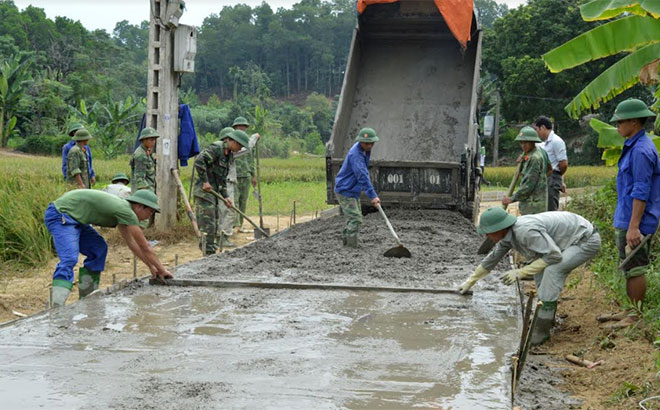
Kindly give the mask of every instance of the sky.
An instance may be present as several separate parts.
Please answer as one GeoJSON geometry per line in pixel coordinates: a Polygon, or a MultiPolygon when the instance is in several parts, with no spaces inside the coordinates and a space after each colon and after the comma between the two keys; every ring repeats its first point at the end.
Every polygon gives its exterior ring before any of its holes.
{"type": "MultiPolygon", "coordinates": [[[[127,20],[132,24],[137,24],[149,18],[149,0],[107,0],[103,1],[95,0],[13,0],[17,7],[22,10],[29,5],[44,9],[48,18],[53,19],[57,16],[64,16],[74,20],[79,20],[87,30],[104,29],[110,34],[118,21],[127,20]]],[[[186,9],[179,23],[196,26],[200,26],[205,18],[212,13],[217,13],[226,5],[233,5],[242,3],[254,6],[261,4],[263,0],[186,0],[186,9]]],[[[266,2],[275,10],[280,7],[289,8],[300,0],[267,0],[266,2]]],[[[506,3],[510,8],[514,8],[526,2],[526,0],[495,0],[499,3],[506,3]]]]}

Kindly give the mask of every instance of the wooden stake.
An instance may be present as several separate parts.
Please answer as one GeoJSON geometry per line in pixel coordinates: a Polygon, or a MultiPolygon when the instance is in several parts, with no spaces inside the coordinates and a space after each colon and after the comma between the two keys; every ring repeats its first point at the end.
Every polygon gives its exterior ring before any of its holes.
{"type": "Polygon", "coordinates": [[[133,278],[136,278],[137,276],[137,258],[134,254],[133,259],[133,278]]]}
{"type": "Polygon", "coordinates": [[[114,285],[116,282],[116,274],[113,273],[112,276],[112,284],[114,285]]]}
{"type": "Polygon", "coordinates": [[[175,254],[175,267],[179,266],[178,265],[178,254],[175,254]]]}

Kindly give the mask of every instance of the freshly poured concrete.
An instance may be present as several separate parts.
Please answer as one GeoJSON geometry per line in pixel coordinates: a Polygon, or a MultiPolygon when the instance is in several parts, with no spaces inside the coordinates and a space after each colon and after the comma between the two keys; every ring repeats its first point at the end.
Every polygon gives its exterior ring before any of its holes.
{"type": "MultiPolygon", "coordinates": [[[[85,300],[41,317],[28,319],[0,330],[0,402],[3,409],[49,408],[136,409],[260,408],[305,409],[346,408],[359,409],[382,408],[506,408],[510,406],[510,376],[507,357],[518,347],[518,309],[512,288],[501,285],[491,276],[475,287],[475,296],[307,290],[188,288],[134,285],[116,294],[85,300]]],[[[318,281],[340,283],[437,287],[456,286],[479,260],[472,254],[481,241],[467,222],[450,212],[392,211],[391,217],[405,244],[414,252],[411,260],[384,260],[378,254],[392,244],[376,214],[366,216],[362,251],[345,250],[335,243],[342,220],[317,221],[296,227],[291,232],[222,256],[208,258],[179,268],[177,277],[279,281],[318,281]],[[295,268],[289,267],[296,254],[295,268]]]]}

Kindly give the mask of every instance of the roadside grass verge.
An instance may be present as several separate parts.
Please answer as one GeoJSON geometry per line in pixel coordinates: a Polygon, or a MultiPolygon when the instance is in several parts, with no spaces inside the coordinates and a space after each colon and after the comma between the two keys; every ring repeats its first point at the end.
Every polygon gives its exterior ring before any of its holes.
{"type": "MultiPolygon", "coordinates": [[[[602,186],[606,184],[610,181],[616,178],[617,170],[615,167],[596,166],[576,166],[569,168],[565,176],[565,182],[568,188],[574,188],[592,186],[602,186]]],[[[485,177],[491,184],[491,189],[498,187],[507,189],[515,172],[515,167],[485,167],[485,177]]]]}

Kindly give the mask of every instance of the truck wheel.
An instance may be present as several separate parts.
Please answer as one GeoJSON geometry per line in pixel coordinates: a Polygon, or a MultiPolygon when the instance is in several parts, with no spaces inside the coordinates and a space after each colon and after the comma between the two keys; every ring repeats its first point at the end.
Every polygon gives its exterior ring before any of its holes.
{"type": "Polygon", "coordinates": [[[477,195],[474,201],[468,201],[465,208],[462,212],[463,216],[470,220],[475,224],[477,223],[479,215],[480,205],[479,197],[477,195]]]}

